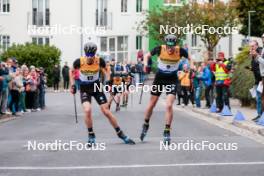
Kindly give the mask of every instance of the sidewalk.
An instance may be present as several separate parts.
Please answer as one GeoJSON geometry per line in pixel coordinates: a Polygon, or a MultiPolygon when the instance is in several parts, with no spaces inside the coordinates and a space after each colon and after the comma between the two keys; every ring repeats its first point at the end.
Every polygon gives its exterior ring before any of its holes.
{"type": "MultiPolygon", "coordinates": [[[[216,113],[211,113],[209,109],[201,108],[191,108],[193,112],[201,114],[207,116],[208,118],[212,118],[216,119],[225,123],[231,124],[235,126],[252,132],[256,134],[258,134],[264,136],[264,126],[259,125],[255,123],[252,119],[257,116],[256,111],[255,109],[251,109],[246,107],[241,107],[241,106],[238,100],[234,99],[231,99],[230,102],[232,110],[231,111],[233,115],[234,116],[221,116],[220,114],[216,113]],[[244,115],[245,119],[244,121],[234,121],[235,114],[239,111],[244,115]]],[[[202,101],[202,105],[205,105],[205,103],[206,102],[202,101]]],[[[190,108],[190,106],[189,106],[186,108],[190,108]]]]}

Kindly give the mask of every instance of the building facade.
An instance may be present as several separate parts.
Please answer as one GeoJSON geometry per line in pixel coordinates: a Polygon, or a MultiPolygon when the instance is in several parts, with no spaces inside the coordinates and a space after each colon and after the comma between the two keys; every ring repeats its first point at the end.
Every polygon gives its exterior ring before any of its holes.
{"type": "Polygon", "coordinates": [[[0,43],[2,52],[14,43],[19,44],[27,42],[34,42],[41,45],[45,44],[54,45],[59,48],[62,52],[61,60],[71,62],[83,54],[83,47],[84,43],[91,41],[98,44],[98,50],[100,55],[107,56],[106,59],[114,58],[119,61],[126,60],[136,60],[136,54],[139,49],[147,49],[148,45],[146,38],[139,35],[135,27],[136,22],[140,21],[143,17],[142,12],[148,8],[148,0],[69,0],[65,1],[59,0],[0,0],[0,43]]]}

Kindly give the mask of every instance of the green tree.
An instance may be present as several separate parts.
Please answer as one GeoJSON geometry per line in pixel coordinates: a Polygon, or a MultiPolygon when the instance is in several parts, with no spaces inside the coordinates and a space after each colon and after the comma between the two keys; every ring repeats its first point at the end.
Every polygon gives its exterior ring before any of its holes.
{"type": "MultiPolygon", "coordinates": [[[[225,3],[217,0],[213,3],[205,3],[201,4],[197,3],[190,3],[186,4],[182,7],[169,7],[157,8],[151,11],[146,12],[146,18],[138,24],[138,29],[141,33],[149,35],[153,37],[158,41],[162,41],[165,34],[160,33],[160,25],[167,26],[165,25],[173,26],[184,27],[188,25],[193,25],[194,28],[199,27],[206,25],[209,27],[216,29],[227,27],[231,28],[237,26],[238,22],[234,3],[225,3]]],[[[196,33],[201,39],[208,51],[210,59],[212,56],[213,50],[218,43],[221,38],[229,35],[225,32],[212,32],[209,30],[197,30],[196,33]]],[[[175,35],[179,38],[183,38],[186,36],[181,30],[179,34],[178,31],[175,35]]]]}
{"type": "Polygon", "coordinates": [[[239,19],[242,25],[240,32],[245,35],[248,35],[248,20],[249,16],[248,15],[248,11],[256,11],[255,13],[251,13],[251,35],[254,36],[259,37],[263,34],[264,24],[264,1],[262,0],[235,0],[236,3],[237,1],[237,7],[236,9],[239,15],[239,19]]]}
{"type": "MultiPolygon", "coordinates": [[[[138,23],[137,24],[137,30],[143,35],[150,36],[159,43],[163,43],[166,33],[159,31],[161,30],[161,26],[166,27],[167,25],[170,29],[170,27],[181,26],[186,26],[187,24],[186,16],[182,14],[182,9],[181,11],[179,7],[172,6],[166,7],[160,7],[158,6],[152,10],[148,11],[145,12],[145,19],[144,19],[138,23]]],[[[183,38],[186,36],[182,33],[175,33],[175,35],[179,38],[183,38]]]]}
{"type": "Polygon", "coordinates": [[[48,75],[48,83],[50,84],[52,77],[51,73],[53,68],[55,64],[59,64],[60,63],[60,59],[61,51],[57,48],[55,46],[43,45],[38,45],[30,43],[25,43],[27,44],[15,44],[11,46],[8,50],[3,53],[2,56],[3,60],[7,60],[6,59],[11,57],[15,57],[20,65],[25,64],[29,66],[33,65],[37,67],[43,67],[48,75]]]}
{"type": "MultiPolygon", "coordinates": [[[[222,28],[227,28],[232,29],[232,28],[237,26],[238,25],[237,14],[235,10],[235,4],[231,2],[229,3],[225,3],[221,1],[217,0],[213,3],[205,3],[201,4],[197,3],[193,3],[188,5],[185,10],[189,20],[189,23],[194,25],[196,27],[202,27],[203,25],[207,25],[207,29],[211,28],[216,30],[222,28]]],[[[204,30],[203,33],[200,29],[201,34],[197,34],[201,39],[207,49],[209,55],[208,56],[209,58],[213,58],[213,51],[216,46],[220,40],[220,39],[229,35],[232,31],[232,30],[225,32],[216,32],[214,31],[210,32],[210,30],[204,30]]]]}
{"type": "Polygon", "coordinates": [[[250,89],[252,88],[254,84],[254,80],[253,73],[250,71],[245,69],[245,66],[250,66],[251,62],[251,59],[249,59],[249,48],[247,47],[245,47],[237,56],[235,59],[236,63],[237,63],[235,71],[232,78],[232,83],[231,87],[232,95],[236,98],[240,100],[242,104],[242,106],[248,106],[254,104],[254,101],[251,96],[249,90],[250,89]]]}

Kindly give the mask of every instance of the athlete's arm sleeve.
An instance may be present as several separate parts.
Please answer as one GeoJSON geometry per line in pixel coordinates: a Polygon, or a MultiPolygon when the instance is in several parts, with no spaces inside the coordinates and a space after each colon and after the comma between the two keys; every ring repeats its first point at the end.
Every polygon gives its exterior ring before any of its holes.
{"type": "Polygon", "coordinates": [[[75,69],[79,69],[80,67],[80,59],[79,58],[77,59],[73,62],[73,68],[75,69]]]}
{"type": "Polygon", "coordinates": [[[182,48],[180,48],[180,57],[188,58],[188,54],[186,50],[182,48]]]}
{"type": "Polygon", "coordinates": [[[151,56],[158,55],[160,55],[161,50],[161,46],[158,46],[153,49],[152,49],[151,53],[150,51],[151,56]]]}

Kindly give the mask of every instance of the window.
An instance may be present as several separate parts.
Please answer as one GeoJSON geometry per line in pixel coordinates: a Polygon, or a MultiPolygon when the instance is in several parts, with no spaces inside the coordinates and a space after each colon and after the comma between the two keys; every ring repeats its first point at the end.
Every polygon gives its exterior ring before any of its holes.
{"type": "Polygon", "coordinates": [[[100,44],[101,50],[102,52],[106,52],[107,50],[107,37],[101,37],[101,46],[100,44]]]}
{"type": "Polygon", "coordinates": [[[192,35],[192,47],[196,47],[197,45],[197,35],[193,34],[192,35]]]}
{"type": "Polygon", "coordinates": [[[142,3],[143,5],[142,0],[137,0],[136,7],[136,11],[137,13],[142,12],[142,3]]]}
{"type": "Polygon", "coordinates": [[[32,15],[33,25],[43,26],[44,25],[50,25],[50,13],[49,4],[49,0],[32,0],[32,7],[33,7],[32,11],[32,15]]]}
{"type": "Polygon", "coordinates": [[[111,14],[108,14],[107,5],[107,0],[97,0],[96,7],[96,26],[107,26],[108,22],[108,15],[109,15],[111,14]]]}
{"type": "Polygon", "coordinates": [[[164,0],[164,5],[178,6],[182,6],[183,4],[182,0],[164,0]]]}
{"type": "Polygon", "coordinates": [[[127,4],[127,0],[121,0],[121,12],[123,13],[127,13],[127,6],[128,8],[127,4]]]}
{"type": "Polygon", "coordinates": [[[142,49],[142,36],[136,36],[136,49],[138,50],[142,49]]]}
{"type": "Polygon", "coordinates": [[[10,13],[10,0],[0,0],[0,13],[10,13]]]}
{"type": "Polygon", "coordinates": [[[100,40],[101,51],[103,52],[107,52],[110,54],[111,58],[115,58],[116,60],[121,62],[125,59],[128,59],[128,37],[126,36],[114,36],[112,37],[101,37],[100,40]]]}
{"type": "Polygon", "coordinates": [[[32,39],[32,43],[34,43],[38,45],[49,45],[50,44],[50,40],[49,37],[33,37],[32,39]]]}
{"type": "Polygon", "coordinates": [[[128,37],[126,36],[118,36],[117,39],[117,59],[118,61],[122,61],[128,59],[128,37]]]}
{"type": "Polygon", "coordinates": [[[6,35],[0,35],[0,50],[5,51],[10,47],[10,36],[6,35]]]}

